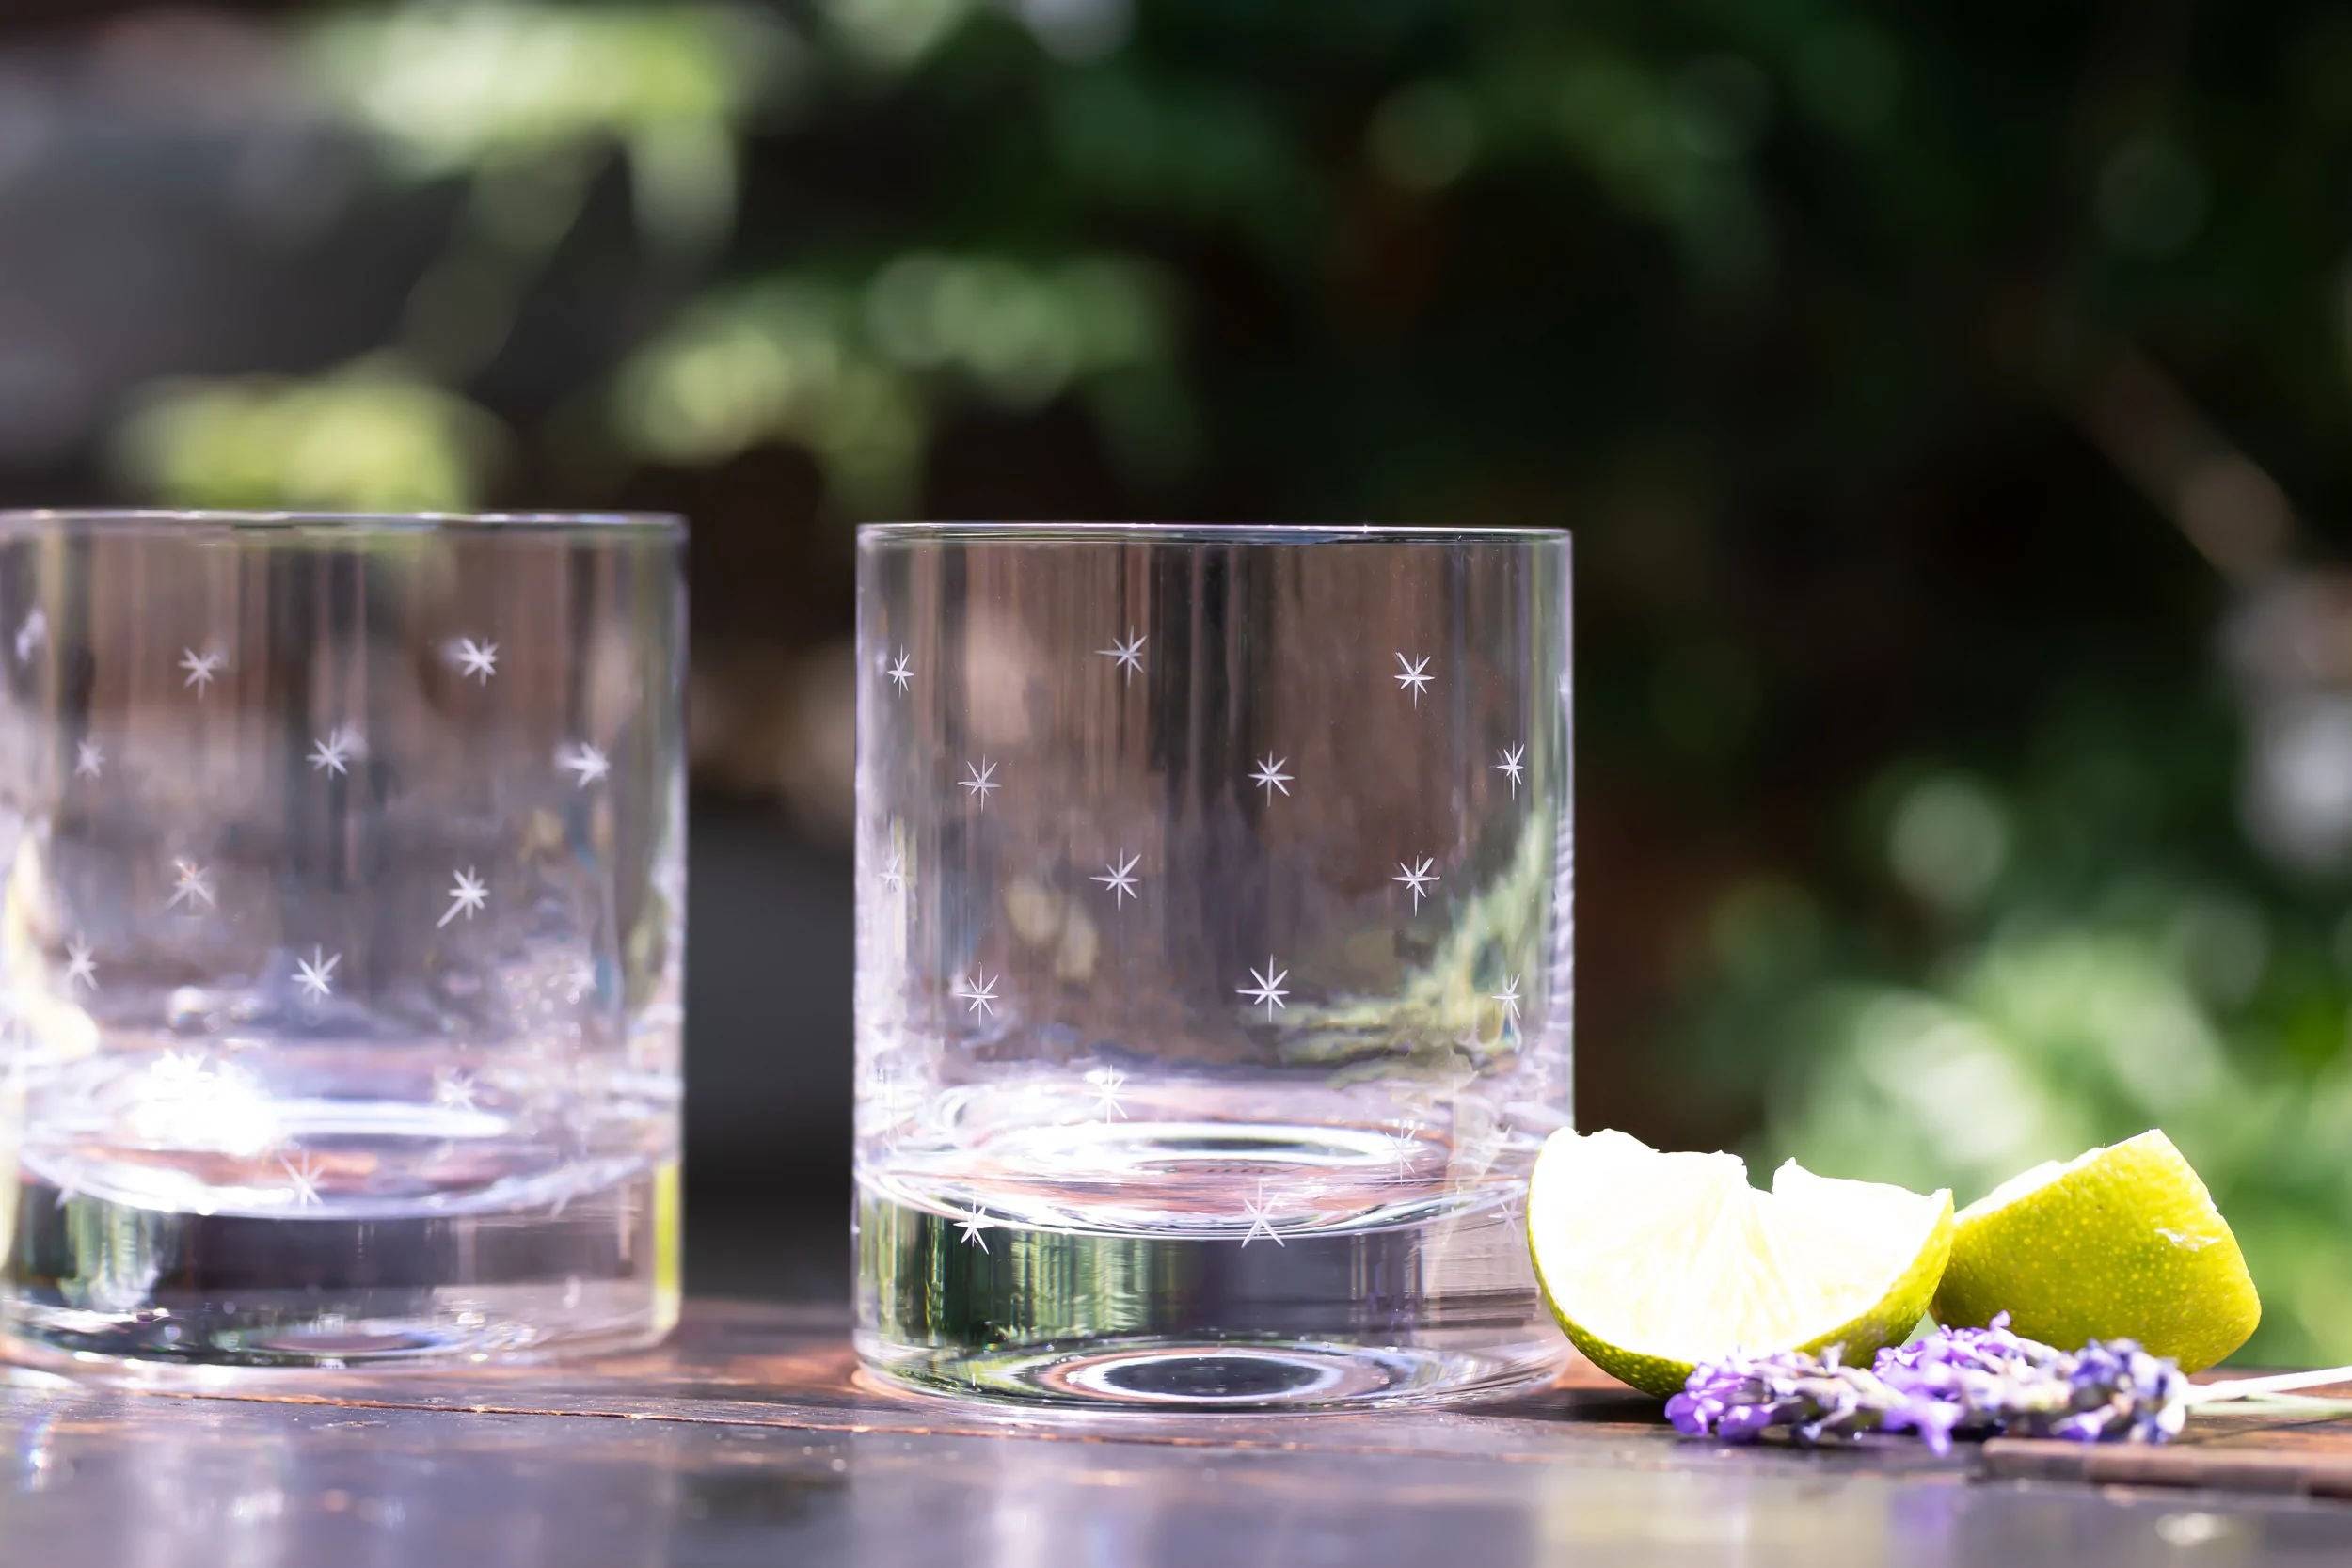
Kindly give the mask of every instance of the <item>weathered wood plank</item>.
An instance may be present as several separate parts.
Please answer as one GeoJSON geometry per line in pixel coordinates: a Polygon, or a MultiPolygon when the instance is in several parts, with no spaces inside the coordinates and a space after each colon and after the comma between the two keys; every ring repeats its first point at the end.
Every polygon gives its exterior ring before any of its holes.
{"type": "Polygon", "coordinates": [[[242,1373],[179,1378],[168,1395],[18,1370],[0,1378],[0,1537],[12,1560],[151,1564],[326,1561],[620,1563],[828,1561],[1216,1563],[1476,1564],[1534,1561],[1836,1563],[2064,1560],[2087,1568],[2155,1560],[2182,1547],[2227,1541],[2233,1562],[2340,1562],[2352,1525],[2343,1467],[2352,1457],[2352,1423],[2201,1418],[2188,1442],[2154,1450],[1998,1441],[1940,1461],[1911,1443],[1807,1452],[1780,1444],[1738,1450],[1675,1440],[1650,1402],[1581,1368],[1541,1395],[1482,1410],[1302,1416],[1058,1413],[917,1397],[858,1377],[837,1311],[698,1303],[675,1341],[654,1352],[583,1363],[389,1373],[242,1373]]]}
{"type": "MultiPolygon", "coordinates": [[[[403,1408],[514,1415],[592,1416],[849,1433],[887,1432],[914,1436],[981,1436],[1014,1433],[1047,1439],[1357,1454],[1482,1456],[1502,1462],[1565,1460],[1657,1469],[1784,1462],[1777,1446],[1741,1456],[1672,1439],[1655,1404],[1581,1362],[1542,1394],[1470,1410],[1275,1415],[1250,1414],[1075,1413],[925,1397],[870,1380],[858,1371],[838,1309],[697,1302],[673,1341],[656,1350],[584,1362],[375,1372],[230,1371],[173,1379],[158,1391],[177,1397],[354,1408],[403,1408]]],[[[2352,1420],[2282,1422],[2217,1412],[2199,1418],[2187,1440],[2160,1450],[2062,1444],[1995,1444],[1940,1462],[1911,1444],[1872,1445],[1865,1454],[1819,1455],[1820,1461],[1907,1469],[1964,1469],[1979,1462],[2000,1473],[2185,1483],[2280,1486],[2283,1460],[2250,1466],[2234,1459],[2248,1450],[2301,1457],[2316,1494],[2344,1496],[2335,1470],[2352,1467],[2352,1420]]]]}
{"type": "Polygon", "coordinates": [[[2064,1563],[2088,1568],[2162,1561],[2181,1544],[2225,1543],[2231,1562],[2293,1565],[2342,1562],[2347,1515],[2342,1506],[2266,1495],[2223,1498],[2017,1482],[1968,1483],[1953,1469],[1888,1471],[1861,1454],[1731,1455],[1694,1446],[1682,1465],[1623,1466],[1605,1444],[1591,1463],[1508,1464],[1473,1454],[1210,1449],[1162,1443],[1094,1443],[516,1414],[238,1399],[157,1399],[106,1389],[0,1387],[0,1533],[10,1561],[123,1563],[148,1568],[248,1563],[600,1564],[862,1562],[1018,1568],[1038,1564],[1343,1564],[1347,1568],[1584,1561],[1645,1568],[1652,1564],[2064,1563]]]}

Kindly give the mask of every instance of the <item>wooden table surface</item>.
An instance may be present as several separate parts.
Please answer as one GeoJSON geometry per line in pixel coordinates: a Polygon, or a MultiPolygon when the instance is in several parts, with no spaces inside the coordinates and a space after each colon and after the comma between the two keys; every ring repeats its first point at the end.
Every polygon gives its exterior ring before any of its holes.
{"type": "Polygon", "coordinates": [[[2352,1548],[2352,1421],[2280,1423],[2200,1417],[2183,1443],[2153,1451],[2004,1441],[1940,1461],[1914,1447],[1728,1449],[1677,1440],[1648,1402],[1586,1371],[1538,1397],[1486,1410],[1314,1416],[1059,1415],[929,1399],[867,1386],[856,1377],[839,1311],[706,1302],[662,1350],[578,1365],[441,1373],[235,1373],[214,1386],[132,1392],[17,1369],[0,1379],[0,1561],[29,1565],[327,1565],[923,1563],[928,1568],[1071,1568],[1127,1564],[1466,1568],[1519,1562],[2011,1565],[2347,1563],[2352,1548]]]}

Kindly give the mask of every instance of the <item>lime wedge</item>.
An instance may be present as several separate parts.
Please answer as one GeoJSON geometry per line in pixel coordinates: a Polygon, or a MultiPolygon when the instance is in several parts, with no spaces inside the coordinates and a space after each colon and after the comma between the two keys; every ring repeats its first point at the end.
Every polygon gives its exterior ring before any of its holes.
{"type": "Polygon", "coordinates": [[[1532,1258],[1548,1304],[1575,1345],[1605,1371],[1661,1398],[1679,1391],[1694,1364],[1733,1352],[1824,1351],[1835,1344],[1852,1364],[1904,1338],[1924,1315],[1950,1249],[1953,1217],[1948,1190],[1923,1196],[1894,1185],[1820,1178],[1790,1162],[1779,1167],[1770,1193],[1750,1187],[1742,1160],[1724,1153],[1662,1153],[1613,1130],[1584,1135],[1564,1131],[1549,1137],[1534,1169],[1527,1209],[1532,1258]]]}
{"type": "Polygon", "coordinates": [[[2152,1131],[2062,1164],[2047,1163],[2012,1178],[1958,1213],[1951,1259],[1934,1306],[1938,1319],[1947,1324],[1976,1326],[2007,1310],[2015,1332],[2071,1351],[2090,1338],[2130,1338],[2193,1372],[2220,1361],[2247,1340],[2261,1319],[2260,1301],[2239,1246],[2199,1176],[2161,1131],[2152,1131]]]}

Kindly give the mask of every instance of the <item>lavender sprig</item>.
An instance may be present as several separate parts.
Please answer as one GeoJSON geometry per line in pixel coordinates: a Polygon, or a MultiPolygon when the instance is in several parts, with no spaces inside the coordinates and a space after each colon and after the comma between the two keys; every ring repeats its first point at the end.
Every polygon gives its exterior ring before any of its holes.
{"type": "Polygon", "coordinates": [[[1669,1419],[1684,1433],[1748,1443],[1773,1427],[1787,1427],[1800,1442],[1813,1443],[1875,1430],[1914,1433],[1938,1453],[1947,1451],[1954,1437],[2011,1433],[2085,1441],[2162,1442],[2180,1432],[2195,1394],[2174,1361],[2148,1354],[2132,1340],[2092,1341],[2072,1354],[2009,1331],[2006,1313],[1982,1329],[1940,1329],[1909,1347],[1881,1351],[1869,1371],[1839,1366],[1836,1349],[1821,1358],[1800,1353],[1732,1356],[1695,1368],[1685,1386],[1666,1406],[1669,1419]]]}
{"type": "Polygon", "coordinates": [[[1750,1442],[1773,1427],[1787,1427],[1806,1444],[1871,1429],[1903,1407],[1904,1398],[1869,1370],[1840,1365],[1839,1347],[1833,1347],[1820,1358],[1799,1353],[1760,1355],[1736,1354],[1694,1368],[1682,1391],[1667,1401],[1666,1414],[1677,1430],[1693,1436],[1712,1435],[1728,1442],[1750,1442]]]}

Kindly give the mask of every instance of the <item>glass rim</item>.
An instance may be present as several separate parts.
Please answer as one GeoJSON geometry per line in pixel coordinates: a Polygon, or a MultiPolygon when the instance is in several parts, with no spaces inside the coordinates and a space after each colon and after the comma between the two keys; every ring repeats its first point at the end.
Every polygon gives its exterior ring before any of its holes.
{"type": "Polygon", "coordinates": [[[420,512],[181,508],[0,508],[0,536],[62,529],[148,531],[156,532],[345,531],[356,533],[613,532],[683,536],[687,524],[677,513],[616,511],[420,512]]]}
{"type": "Polygon", "coordinates": [[[974,521],[899,521],[861,524],[857,531],[861,544],[979,541],[1042,544],[1121,541],[1178,544],[1239,544],[1280,546],[1329,543],[1475,545],[1479,544],[1566,545],[1573,539],[1570,530],[1555,527],[1372,524],[1060,521],[1041,522],[974,521]]]}

